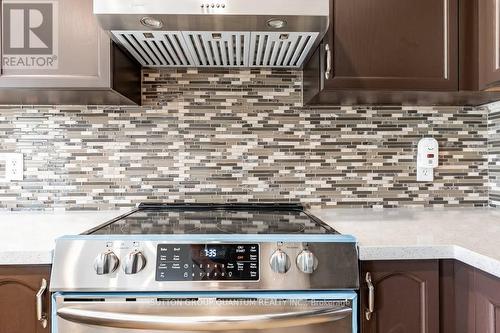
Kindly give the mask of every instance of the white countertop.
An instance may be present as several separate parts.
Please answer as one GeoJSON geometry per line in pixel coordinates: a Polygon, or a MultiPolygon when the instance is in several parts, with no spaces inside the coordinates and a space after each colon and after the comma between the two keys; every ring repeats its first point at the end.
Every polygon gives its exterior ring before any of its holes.
{"type": "Polygon", "coordinates": [[[500,209],[488,208],[428,209],[416,208],[414,209],[389,209],[383,210],[361,209],[314,209],[310,211],[341,233],[355,236],[359,243],[359,255],[361,260],[443,259],[456,259],[500,278],[500,209]]]}
{"type": "Polygon", "coordinates": [[[79,234],[122,214],[120,211],[81,212],[14,212],[2,211],[0,214],[0,265],[17,264],[50,264],[52,261],[52,254],[56,238],[65,235],[72,235],[79,234]]]}
{"type": "MultiPolygon", "coordinates": [[[[456,259],[500,278],[500,209],[467,208],[461,209],[423,209],[389,209],[383,210],[361,209],[314,209],[310,211],[341,233],[353,235],[359,240],[360,260],[446,259],[456,259]]],[[[55,239],[61,236],[79,234],[122,214],[123,211],[71,212],[5,212],[0,212],[0,265],[13,264],[51,264],[55,239]]]]}

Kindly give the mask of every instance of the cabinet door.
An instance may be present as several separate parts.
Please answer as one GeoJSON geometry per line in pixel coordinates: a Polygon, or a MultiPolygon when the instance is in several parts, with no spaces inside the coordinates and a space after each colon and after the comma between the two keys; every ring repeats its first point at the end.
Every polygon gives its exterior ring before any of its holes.
{"type": "Polygon", "coordinates": [[[324,81],[324,88],[329,89],[403,90],[458,90],[458,19],[457,0],[332,0],[331,23],[328,40],[332,58],[331,78],[324,81]]]}
{"type": "Polygon", "coordinates": [[[378,261],[362,262],[361,266],[363,283],[360,290],[361,304],[361,332],[366,333],[384,333],[393,332],[416,333],[439,333],[439,265],[438,261],[378,261]],[[369,293],[368,284],[364,280],[368,272],[370,274],[374,290],[374,308],[370,318],[367,317],[369,293]]]}
{"type": "Polygon", "coordinates": [[[480,89],[495,89],[494,86],[500,84],[500,4],[498,0],[482,0],[478,2],[479,10],[479,85],[480,89]]]}
{"type": "Polygon", "coordinates": [[[109,88],[111,80],[110,67],[110,39],[99,26],[96,18],[93,14],[93,0],[48,0],[27,2],[18,0],[2,0],[2,32],[1,36],[2,50],[2,60],[0,66],[0,88],[109,88]]]}
{"type": "MultiPolygon", "coordinates": [[[[0,266],[0,333],[46,333],[50,332],[50,324],[43,328],[41,322],[37,321],[36,310],[36,295],[40,288],[42,283],[42,278],[49,282],[50,266],[0,266]]],[[[47,289],[43,295],[43,313],[49,314],[50,297],[47,289]]]]}
{"type": "Polygon", "coordinates": [[[475,287],[476,299],[475,309],[476,309],[475,313],[476,333],[500,333],[500,279],[487,274],[476,269],[475,287]]]}
{"type": "Polygon", "coordinates": [[[449,259],[440,261],[440,321],[441,333],[475,333],[475,298],[474,283],[475,269],[459,261],[449,259]]]}

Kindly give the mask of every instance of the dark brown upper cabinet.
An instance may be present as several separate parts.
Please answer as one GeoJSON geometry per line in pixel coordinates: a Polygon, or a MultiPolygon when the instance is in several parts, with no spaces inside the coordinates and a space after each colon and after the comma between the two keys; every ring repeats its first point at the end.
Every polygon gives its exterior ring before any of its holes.
{"type": "Polygon", "coordinates": [[[479,88],[485,90],[500,90],[500,21],[500,3],[496,0],[481,0],[478,2],[479,41],[479,88]]]}
{"type": "Polygon", "coordinates": [[[49,313],[50,315],[50,297],[48,289],[48,285],[43,289],[43,281],[49,283],[50,266],[0,266],[0,333],[46,333],[50,332],[49,313]],[[37,306],[39,306],[41,316],[39,317],[37,311],[37,306]]]}
{"type": "Polygon", "coordinates": [[[325,89],[335,89],[414,90],[458,90],[457,51],[458,40],[457,19],[457,0],[350,0],[332,0],[331,32],[328,38],[328,44],[331,50],[332,64],[330,71],[330,79],[325,79],[325,89]]]}
{"type": "MultiPolygon", "coordinates": [[[[100,27],[93,13],[93,0],[59,0],[48,4],[53,16],[52,24],[49,28],[54,30],[52,45],[52,52],[49,56],[50,61],[45,62],[46,56],[33,54],[33,59],[43,60],[39,69],[31,65],[21,66],[11,65],[25,56],[9,55],[20,51],[9,48],[6,37],[8,31],[3,31],[0,23],[0,100],[0,104],[21,105],[56,105],[60,104],[95,105],[135,105],[141,103],[141,66],[110,39],[100,27]]],[[[20,4],[12,3],[4,3],[0,0],[0,12],[4,17],[9,17],[5,11],[11,12],[20,4]],[[10,11],[8,6],[15,6],[10,11]]],[[[27,29],[24,36],[28,36],[27,29]]]]}
{"type": "Polygon", "coordinates": [[[361,262],[361,275],[362,281],[360,290],[361,306],[361,333],[381,333],[394,332],[417,333],[439,333],[439,263],[436,259],[426,261],[377,261],[361,262]],[[371,283],[366,281],[367,273],[371,279],[371,283]],[[370,297],[372,301],[372,307],[370,307],[370,297]]]}
{"type": "Polygon", "coordinates": [[[478,105],[500,100],[499,8],[496,0],[331,0],[329,31],[304,69],[304,104],[395,104],[418,105],[478,105]]]}

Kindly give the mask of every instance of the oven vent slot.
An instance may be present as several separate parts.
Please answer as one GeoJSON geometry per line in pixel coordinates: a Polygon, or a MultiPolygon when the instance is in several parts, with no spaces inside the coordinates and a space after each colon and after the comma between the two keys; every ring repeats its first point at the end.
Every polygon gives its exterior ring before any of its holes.
{"type": "Polygon", "coordinates": [[[196,298],[156,298],[157,302],[196,302],[200,299],[196,298]]]}
{"type": "Polygon", "coordinates": [[[64,298],[64,302],[105,302],[105,298],[64,298]]]}
{"type": "Polygon", "coordinates": [[[250,33],[228,32],[211,32],[200,31],[196,32],[182,32],[182,33],[197,67],[248,67],[248,53],[250,41],[250,33]]]}
{"type": "Polygon", "coordinates": [[[250,302],[254,302],[258,301],[258,298],[216,298],[216,301],[225,302],[223,301],[230,302],[234,302],[243,301],[250,302]]]}
{"type": "Polygon", "coordinates": [[[304,62],[306,57],[310,52],[319,33],[315,32],[306,33],[288,32],[252,32],[251,36],[249,58],[249,67],[270,67],[293,68],[298,67],[304,62]]]}
{"type": "Polygon", "coordinates": [[[151,67],[186,67],[194,65],[187,47],[181,32],[177,31],[111,31],[112,35],[127,49],[142,66],[151,67]]]}

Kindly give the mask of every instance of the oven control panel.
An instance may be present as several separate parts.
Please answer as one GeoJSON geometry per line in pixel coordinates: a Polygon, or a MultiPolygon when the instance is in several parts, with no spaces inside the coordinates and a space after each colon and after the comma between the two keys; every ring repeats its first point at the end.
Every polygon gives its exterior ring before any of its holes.
{"type": "Polygon", "coordinates": [[[156,281],[258,281],[259,277],[259,244],[157,244],[156,272],[156,281]]]}

